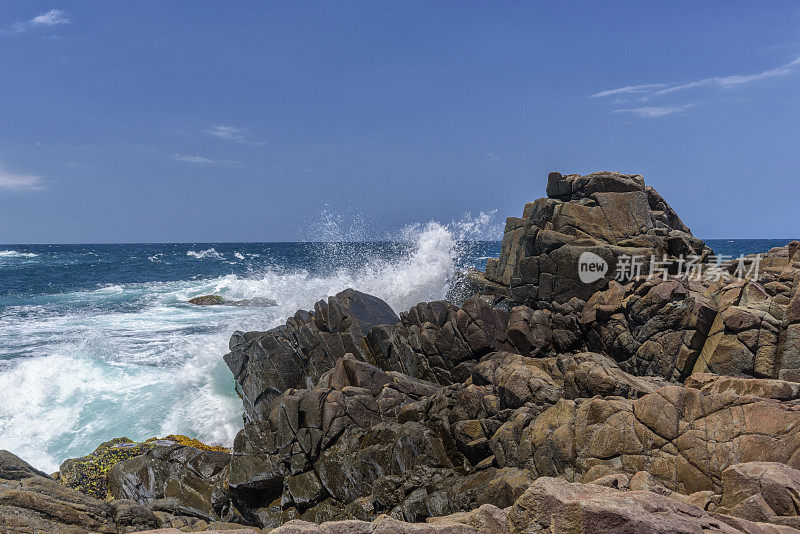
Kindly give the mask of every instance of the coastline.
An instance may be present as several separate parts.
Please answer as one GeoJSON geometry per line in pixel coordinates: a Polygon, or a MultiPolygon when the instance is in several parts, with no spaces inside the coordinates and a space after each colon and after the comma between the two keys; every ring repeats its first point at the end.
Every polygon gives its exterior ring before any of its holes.
{"type": "Polygon", "coordinates": [[[800,525],[800,512],[789,496],[800,490],[800,440],[792,433],[800,417],[800,242],[768,251],[744,262],[746,274],[734,257],[714,263],[714,251],[696,238],[662,197],[638,175],[599,173],[584,176],[550,173],[546,197],[527,204],[521,218],[508,218],[498,259],[489,259],[485,271],[468,276],[458,305],[442,300],[406,306],[399,315],[383,300],[352,287],[295,314],[275,329],[233,333],[225,359],[242,402],[244,424],[229,452],[178,439],[155,440],[146,445],[122,441],[97,450],[101,491],[92,496],[69,488],[84,487],[63,463],[56,481],[9,454],[0,457],[0,482],[7,499],[0,502],[7,526],[112,532],[167,528],[202,530],[238,525],[281,532],[518,532],[592,525],[591,532],[617,531],[620,526],[642,532],[713,531],[728,532],[792,531],[800,525]],[[662,260],[661,271],[638,271],[628,279],[615,280],[620,259],[633,256],[662,260]],[[602,276],[588,283],[581,278],[580,261],[588,252],[606,264],[602,276]],[[706,276],[680,272],[688,256],[716,271],[706,276]]]}

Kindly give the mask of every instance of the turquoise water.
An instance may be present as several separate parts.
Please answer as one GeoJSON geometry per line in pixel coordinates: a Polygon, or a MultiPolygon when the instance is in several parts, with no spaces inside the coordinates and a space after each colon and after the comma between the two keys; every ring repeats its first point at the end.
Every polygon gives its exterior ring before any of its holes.
{"type": "MultiPolygon", "coordinates": [[[[86,454],[104,440],[125,435],[135,440],[181,432],[211,442],[230,444],[241,423],[241,403],[234,391],[232,377],[222,358],[233,330],[264,330],[282,323],[299,308],[309,309],[320,299],[350,286],[382,297],[399,313],[419,302],[444,298],[455,271],[466,266],[483,268],[486,258],[499,255],[499,242],[465,242],[463,231],[433,223],[413,231],[403,243],[274,243],[90,245],[0,245],[0,389],[4,399],[0,406],[0,449],[10,449],[43,470],[53,471],[64,459],[86,454]],[[273,307],[196,307],[185,302],[194,296],[214,293],[230,299],[269,298],[278,304],[273,307]]],[[[734,255],[764,251],[788,240],[720,240],[708,242],[718,253],[734,255]]]]}

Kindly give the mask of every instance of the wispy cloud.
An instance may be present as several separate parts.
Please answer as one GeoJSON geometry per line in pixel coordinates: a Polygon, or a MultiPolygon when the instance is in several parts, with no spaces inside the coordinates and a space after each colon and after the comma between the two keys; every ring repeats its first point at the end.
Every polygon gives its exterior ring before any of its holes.
{"type": "Polygon", "coordinates": [[[57,9],[52,9],[50,11],[37,16],[31,19],[30,23],[34,25],[52,26],[60,24],[67,24],[71,22],[68,18],[65,11],[57,9]]]}
{"type": "MultiPolygon", "coordinates": [[[[800,56],[791,61],[777,67],[750,74],[740,74],[709,77],[687,82],[656,83],[637,85],[633,85],[601,91],[590,95],[590,98],[599,98],[615,96],[614,104],[639,102],[644,103],[663,96],[700,87],[731,88],[770,78],[780,78],[794,73],[800,69],[800,56]]],[[[693,106],[695,104],[683,104],[681,105],[646,106],[612,110],[616,113],[632,113],[639,117],[646,118],[658,117],[678,112],[693,106]]]]}
{"type": "Polygon", "coordinates": [[[229,126],[219,125],[207,130],[206,129],[206,133],[219,138],[230,140],[241,140],[244,138],[242,134],[243,133],[241,129],[234,126],[229,126]]]}
{"type": "Polygon", "coordinates": [[[0,166],[0,190],[26,191],[41,190],[45,188],[41,177],[37,175],[24,175],[11,173],[0,166]]]}
{"type": "Polygon", "coordinates": [[[497,161],[501,159],[499,155],[496,153],[487,153],[486,156],[489,161],[497,161]]]}
{"type": "Polygon", "coordinates": [[[50,27],[59,25],[72,23],[64,10],[56,9],[51,9],[50,11],[41,14],[25,22],[16,22],[11,27],[11,31],[15,33],[21,33],[36,27],[50,27]]]}
{"type": "Polygon", "coordinates": [[[724,88],[728,88],[770,78],[782,77],[793,73],[800,65],[800,56],[792,61],[778,67],[753,74],[743,75],[733,75],[718,77],[712,77],[668,87],[655,92],[655,95],[661,95],[697,87],[710,86],[716,86],[724,88]]]}
{"type": "Polygon", "coordinates": [[[694,103],[688,103],[688,104],[668,106],[647,106],[632,108],[614,110],[613,113],[630,113],[641,118],[653,118],[668,115],[682,111],[694,106],[694,103]]]}
{"type": "Polygon", "coordinates": [[[236,142],[247,145],[258,146],[268,144],[264,142],[252,140],[246,129],[241,128],[237,126],[227,125],[218,125],[203,131],[207,134],[222,139],[236,142]]]}
{"type": "Polygon", "coordinates": [[[591,98],[596,98],[616,95],[638,93],[647,93],[654,89],[665,87],[666,84],[660,83],[653,83],[655,84],[632,85],[603,91],[590,95],[591,98]]]}
{"type": "Polygon", "coordinates": [[[238,166],[241,165],[237,162],[229,160],[217,160],[201,156],[192,155],[174,154],[171,159],[181,162],[198,165],[232,166],[238,166]]]}

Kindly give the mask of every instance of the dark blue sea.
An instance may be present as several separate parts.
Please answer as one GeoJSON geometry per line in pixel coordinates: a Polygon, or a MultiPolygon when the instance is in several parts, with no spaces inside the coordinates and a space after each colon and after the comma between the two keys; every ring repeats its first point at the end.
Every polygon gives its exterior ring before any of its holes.
{"type": "MultiPolygon", "coordinates": [[[[431,223],[401,243],[220,243],[77,245],[0,245],[0,416],[0,449],[10,449],[41,469],[54,470],[63,459],[86,454],[104,440],[125,435],[134,440],[180,432],[210,442],[230,444],[241,423],[241,403],[234,391],[232,377],[222,359],[233,330],[264,330],[283,323],[296,309],[312,309],[315,301],[350,287],[378,295],[400,313],[419,302],[445,298],[455,271],[470,266],[483,269],[487,258],[499,255],[500,242],[464,242],[449,228],[431,223]],[[199,307],[186,303],[191,297],[214,293],[233,300],[270,299],[277,305],[199,307]]],[[[789,240],[708,240],[709,245],[719,254],[738,256],[785,244],[789,240]]]]}

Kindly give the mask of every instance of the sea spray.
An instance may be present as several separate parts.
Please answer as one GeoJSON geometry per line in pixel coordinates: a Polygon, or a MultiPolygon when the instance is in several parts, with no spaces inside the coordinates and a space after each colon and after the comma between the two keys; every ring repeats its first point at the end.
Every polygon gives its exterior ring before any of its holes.
{"type": "MultiPolygon", "coordinates": [[[[65,284],[59,293],[44,284],[34,293],[0,292],[0,388],[8,400],[0,405],[0,448],[10,449],[40,468],[52,471],[66,458],[84,455],[106,440],[123,435],[135,440],[181,432],[205,441],[230,445],[241,424],[241,401],[233,391],[231,374],[221,359],[233,330],[264,330],[281,324],[298,309],[313,309],[314,302],[349,287],[377,295],[399,312],[419,302],[444,298],[456,270],[494,248],[475,250],[459,241],[474,234],[473,219],[446,224],[433,222],[406,227],[391,243],[216,244],[199,247],[179,244],[57,247],[40,252],[35,268],[60,272],[65,284]],[[279,304],[272,307],[197,307],[187,303],[189,297],[216,293],[233,300],[270,298],[279,304]],[[237,266],[214,260],[218,256],[237,260],[237,266]]],[[[24,271],[15,287],[25,288],[31,272],[24,271]]]]}

